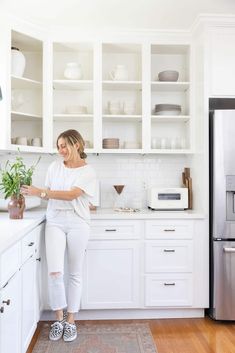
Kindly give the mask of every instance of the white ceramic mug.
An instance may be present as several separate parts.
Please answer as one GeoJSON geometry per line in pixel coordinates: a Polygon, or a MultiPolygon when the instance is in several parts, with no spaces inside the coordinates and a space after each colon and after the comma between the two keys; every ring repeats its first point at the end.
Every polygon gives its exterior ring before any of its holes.
{"type": "Polygon", "coordinates": [[[23,136],[21,137],[16,137],[16,141],[15,139],[17,145],[27,145],[27,137],[23,136]]]}
{"type": "Polygon", "coordinates": [[[131,115],[135,114],[135,103],[132,101],[125,101],[123,104],[123,110],[124,114],[131,115]]]}
{"type": "Polygon", "coordinates": [[[31,145],[37,147],[38,147],[42,146],[42,142],[40,137],[35,137],[31,139],[31,145]]]}
{"type": "Polygon", "coordinates": [[[119,101],[109,101],[108,104],[108,110],[110,114],[120,114],[121,106],[119,101]]]}

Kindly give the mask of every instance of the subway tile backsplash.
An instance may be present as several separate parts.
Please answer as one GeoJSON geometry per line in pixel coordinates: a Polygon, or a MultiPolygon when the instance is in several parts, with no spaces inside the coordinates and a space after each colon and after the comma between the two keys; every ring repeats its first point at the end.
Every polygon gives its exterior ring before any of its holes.
{"type": "MultiPolygon", "coordinates": [[[[87,161],[95,168],[100,184],[100,193],[101,207],[104,208],[114,207],[117,195],[112,185],[121,184],[125,185],[123,190],[122,197],[123,206],[128,207],[146,207],[146,189],[152,186],[167,187],[177,187],[181,186],[181,174],[183,170],[187,165],[187,157],[182,155],[114,155],[89,155],[87,161]]],[[[42,154],[41,159],[36,169],[33,179],[33,185],[40,187],[44,187],[44,182],[47,169],[50,163],[59,157],[56,155],[46,155],[42,154]]],[[[29,166],[37,161],[39,154],[22,154],[25,163],[29,166]]],[[[10,154],[4,154],[0,156],[0,162],[3,167],[8,159],[13,160],[16,154],[12,153],[10,154]]]]}

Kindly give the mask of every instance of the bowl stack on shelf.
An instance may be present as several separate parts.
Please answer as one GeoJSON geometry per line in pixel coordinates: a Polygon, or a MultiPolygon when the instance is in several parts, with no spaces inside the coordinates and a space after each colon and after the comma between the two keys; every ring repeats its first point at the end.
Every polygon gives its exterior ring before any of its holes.
{"type": "Polygon", "coordinates": [[[118,149],[119,147],[119,139],[117,138],[104,138],[103,141],[103,148],[106,149],[118,149]]]}
{"type": "Polygon", "coordinates": [[[160,81],[167,82],[175,82],[177,81],[179,76],[179,72],[178,71],[170,70],[164,70],[166,71],[159,72],[158,76],[158,80],[160,81]]]}
{"type": "Polygon", "coordinates": [[[157,115],[179,115],[181,112],[181,106],[176,104],[156,104],[155,107],[154,114],[157,115]]]}

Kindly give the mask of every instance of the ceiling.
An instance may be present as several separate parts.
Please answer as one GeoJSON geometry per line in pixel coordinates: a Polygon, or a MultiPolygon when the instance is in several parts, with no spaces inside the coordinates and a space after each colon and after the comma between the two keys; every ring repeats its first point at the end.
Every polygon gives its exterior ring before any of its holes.
{"type": "Polygon", "coordinates": [[[108,28],[117,29],[170,29],[189,29],[196,18],[199,14],[235,14],[235,0],[59,0],[0,0],[0,8],[17,16],[40,24],[49,25],[75,26],[85,29],[98,29],[103,30],[108,28]]]}

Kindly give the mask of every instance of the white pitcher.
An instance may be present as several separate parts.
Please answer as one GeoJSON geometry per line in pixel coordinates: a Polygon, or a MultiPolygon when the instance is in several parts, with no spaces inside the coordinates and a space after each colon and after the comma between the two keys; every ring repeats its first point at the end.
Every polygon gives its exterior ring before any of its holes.
{"type": "Polygon", "coordinates": [[[123,81],[129,80],[128,79],[128,71],[126,67],[124,66],[126,65],[116,65],[115,69],[113,70],[109,73],[112,80],[123,81]]]}

